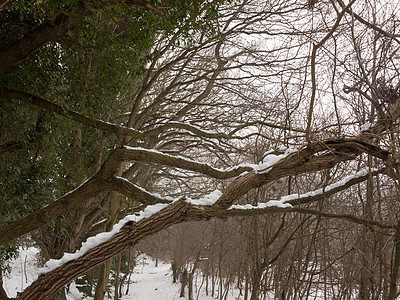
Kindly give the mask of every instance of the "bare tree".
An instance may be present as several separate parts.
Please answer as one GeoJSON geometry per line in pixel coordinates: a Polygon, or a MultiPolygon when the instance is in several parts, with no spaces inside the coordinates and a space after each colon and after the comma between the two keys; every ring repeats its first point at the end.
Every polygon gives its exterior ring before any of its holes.
{"type": "MultiPolygon", "coordinates": [[[[126,114],[112,115],[104,121],[61,106],[45,97],[8,87],[1,89],[1,98],[22,101],[75,122],[75,151],[80,148],[82,128],[96,129],[117,139],[108,155],[100,149],[92,176],[75,189],[46,206],[0,229],[0,243],[4,244],[24,234],[38,229],[60,215],[79,207],[83,211],[72,214],[80,218],[67,248],[73,250],[79,240],[98,230],[91,225],[107,217],[103,230],[108,231],[88,240],[77,253],[52,262],[46,272],[21,294],[20,299],[47,299],[76,277],[103,263],[95,299],[103,299],[112,258],[151,235],[174,225],[186,222],[228,218],[229,226],[241,228],[241,234],[224,229],[201,229],[209,233],[203,242],[215,241],[215,236],[221,236],[218,246],[206,246],[183,259],[186,249],[180,248],[178,271],[192,257],[189,285],[196,269],[218,275],[220,300],[236,276],[245,282],[244,299],[260,299],[272,291],[279,300],[303,298],[322,292],[328,298],[349,299],[356,295],[361,299],[396,299],[400,260],[398,219],[395,211],[399,177],[398,160],[398,119],[400,115],[400,96],[397,64],[398,38],[395,15],[399,8],[390,5],[377,10],[381,4],[369,2],[339,1],[304,3],[275,0],[266,2],[250,1],[220,7],[219,32],[215,34],[194,33],[191,41],[179,44],[184,28],[179,28],[171,35],[159,34],[152,49],[151,60],[141,76],[136,77],[129,94],[130,111],[126,114]],[[239,246],[234,252],[226,239],[227,231],[239,246]],[[210,271],[210,266],[199,261],[200,255],[208,255],[207,260],[218,272],[210,271]],[[86,199],[95,199],[86,205],[86,199]]],[[[10,144],[2,147],[8,151],[17,148],[10,144]]],[[[68,31],[69,24],[59,26],[68,31]]],[[[227,224],[218,219],[214,224],[227,224]]],[[[116,95],[116,103],[124,102],[116,95]]]]}

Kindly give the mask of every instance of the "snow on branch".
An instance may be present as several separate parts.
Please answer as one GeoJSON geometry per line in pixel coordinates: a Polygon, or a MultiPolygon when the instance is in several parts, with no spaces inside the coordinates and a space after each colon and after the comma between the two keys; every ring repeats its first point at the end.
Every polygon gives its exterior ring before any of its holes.
{"type": "MultiPolygon", "coordinates": [[[[266,183],[265,179],[274,175],[270,173],[266,175],[257,175],[253,172],[240,177],[221,193],[217,190],[198,200],[187,200],[181,199],[168,204],[157,204],[149,206],[138,215],[127,216],[116,225],[111,232],[101,233],[96,236],[89,238],[77,252],[66,254],[59,260],[50,260],[41,272],[42,276],[23,292],[21,299],[27,299],[39,289],[44,293],[51,295],[60,287],[79,275],[112,257],[151,234],[169,226],[186,221],[207,220],[214,217],[227,217],[225,216],[264,214],[268,212],[294,212],[318,215],[330,218],[338,218],[350,220],[356,223],[374,225],[384,228],[391,228],[391,226],[368,220],[355,216],[334,214],[291,206],[293,200],[278,201],[261,204],[256,209],[245,207],[245,209],[224,209],[222,205],[216,205],[221,198],[229,198],[231,202],[236,200],[252,186],[259,186],[266,183]],[[61,281],[55,287],[51,280],[56,274],[65,274],[61,281]],[[264,180],[253,182],[243,189],[243,185],[250,183],[255,178],[260,178],[264,180]]],[[[362,171],[326,188],[331,192],[350,183],[354,184],[354,180],[359,180],[366,172],[362,171]]],[[[317,193],[320,197],[324,194],[317,193]]]]}
{"type": "Polygon", "coordinates": [[[41,268],[38,274],[41,275],[50,272],[63,265],[70,261],[75,260],[82,256],[90,250],[111,239],[114,235],[118,233],[123,226],[128,222],[137,222],[143,219],[148,218],[160,211],[164,208],[170,204],[157,203],[157,204],[148,206],[141,212],[137,215],[129,215],[115,224],[112,230],[108,232],[103,232],[89,238],[82,244],[81,248],[74,253],[65,253],[61,259],[52,259],[46,262],[44,268],[41,268]]]}
{"type": "MultiPolygon", "coordinates": [[[[272,200],[268,202],[259,204],[255,206],[250,204],[242,205],[232,205],[225,214],[229,215],[242,214],[236,212],[246,210],[250,212],[256,210],[261,211],[269,208],[286,209],[293,209],[298,211],[291,206],[305,202],[301,200],[325,196],[329,192],[335,192],[347,188],[349,183],[353,185],[359,182],[367,179],[370,174],[378,174],[383,172],[383,170],[372,170],[364,169],[333,184],[327,186],[323,189],[319,189],[314,191],[303,194],[293,194],[282,197],[280,200],[272,200]]],[[[129,215],[116,224],[110,232],[104,232],[92,237],[88,238],[81,248],[74,253],[65,253],[61,259],[56,260],[52,259],[46,263],[46,267],[41,270],[40,274],[44,274],[51,271],[68,262],[76,259],[80,257],[91,249],[96,247],[110,239],[128,222],[132,221],[136,223],[142,219],[150,217],[170,204],[158,203],[157,204],[148,206],[138,215],[129,215]]],[[[198,200],[186,199],[185,202],[196,205],[212,206],[221,196],[223,192],[216,190],[198,200]]],[[[162,198],[158,195],[150,193],[138,187],[134,187],[142,192],[155,198],[162,200],[167,200],[171,203],[175,202],[179,199],[166,198],[162,198]]],[[[122,177],[117,177],[120,182],[127,182],[131,185],[134,185],[122,177]]],[[[311,210],[304,213],[312,213],[311,210]]],[[[337,214],[337,217],[342,216],[337,214]]],[[[330,214],[324,213],[328,216],[330,214]]],[[[360,218],[354,217],[358,220],[360,218]]],[[[303,212],[303,210],[298,212],[303,212]]]]}
{"type": "Polygon", "coordinates": [[[284,196],[279,200],[284,203],[297,204],[301,204],[310,202],[315,201],[323,197],[326,197],[345,189],[353,185],[364,181],[370,177],[368,176],[374,176],[378,174],[383,173],[385,169],[370,169],[366,168],[357,172],[353,175],[346,176],[346,177],[339,181],[329,185],[323,188],[312,191],[302,194],[293,194],[284,196]]]}
{"type": "MultiPolygon", "coordinates": [[[[119,232],[123,226],[129,222],[137,223],[139,221],[143,219],[149,218],[171,204],[179,200],[178,198],[174,199],[170,197],[161,198],[161,196],[157,194],[152,194],[141,188],[137,187],[141,191],[155,198],[166,201],[170,203],[159,203],[147,206],[146,208],[137,215],[128,215],[117,223],[114,226],[112,230],[108,232],[103,232],[89,238],[82,244],[81,248],[74,253],[65,253],[61,259],[52,259],[45,263],[45,267],[40,270],[39,275],[50,272],[63,265],[82,256],[90,250],[109,240],[119,232]]],[[[185,202],[195,205],[200,205],[211,206],[222,194],[218,189],[199,199],[194,200],[192,199],[186,199],[185,202]]],[[[119,177],[114,179],[118,179],[121,183],[127,181],[126,179],[119,177]]],[[[132,184],[128,181],[129,184],[132,184]]]]}
{"type": "Polygon", "coordinates": [[[340,219],[350,221],[359,224],[370,226],[375,226],[386,229],[393,229],[397,226],[393,224],[387,224],[377,221],[368,219],[350,214],[340,214],[325,212],[324,211],[306,208],[296,207],[286,206],[288,207],[282,207],[275,205],[270,205],[262,207],[255,207],[250,209],[242,208],[234,208],[227,210],[222,215],[226,217],[239,216],[247,216],[264,215],[267,213],[287,213],[291,212],[319,216],[327,218],[340,219]]]}
{"type": "Polygon", "coordinates": [[[135,185],[125,178],[115,176],[110,180],[108,182],[110,186],[110,189],[117,191],[129,198],[139,201],[144,204],[168,203],[172,202],[177,199],[169,197],[164,197],[156,193],[152,193],[139,186],[135,185]]]}
{"type": "Polygon", "coordinates": [[[301,194],[292,194],[281,197],[279,200],[271,200],[267,202],[256,205],[247,204],[243,205],[232,205],[228,210],[256,210],[263,209],[271,207],[286,208],[292,208],[292,205],[297,205],[312,202],[322,198],[327,197],[333,194],[348,188],[351,186],[366,180],[371,176],[383,173],[385,169],[370,169],[366,168],[357,172],[353,175],[348,176],[339,181],[329,185],[323,188],[301,194]]]}
{"type": "Polygon", "coordinates": [[[196,200],[190,199],[191,198],[186,199],[186,202],[196,205],[201,205],[210,206],[212,205],[221,197],[222,193],[222,192],[217,189],[215,190],[209,194],[201,198],[196,200]]]}
{"type": "Polygon", "coordinates": [[[206,163],[203,163],[188,159],[182,156],[175,156],[155,150],[138,147],[133,147],[125,146],[121,148],[122,160],[132,160],[137,161],[150,162],[163,165],[192,171],[207,175],[208,176],[219,179],[228,179],[239,175],[247,171],[254,171],[254,165],[240,165],[226,169],[215,168],[206,163]]]}
{"type": "Polygon", "coordinates": [[[256,171],[257,174],[265,174],[269,172],[273,167],[275,165],[282,161],[286,158],[292,155],[298,151],[297,149],[287,148],[283,154],[276,154],[268,152],[264,157],[261,163],[257,166],[256,171]]]}
{"type": "Polygon", "coordinates": [[[271,200],[265,203],[260,203],[257,205],[246,204],[244,205],[233,205],[228,209],[231,210],[249,210],[262,209],[270,207],[287,208],[291,208],[292,206],[291,204],[287,203],[283,203],[282,201],[276,200],[271,200]]]}

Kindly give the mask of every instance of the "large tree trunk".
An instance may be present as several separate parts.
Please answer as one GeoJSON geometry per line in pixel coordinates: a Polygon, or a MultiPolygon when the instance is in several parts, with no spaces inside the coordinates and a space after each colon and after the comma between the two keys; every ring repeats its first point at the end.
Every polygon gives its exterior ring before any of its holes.
{"type": "Polygon", "coordinates": [[[145,237],[150,235],[174,224],[190,220],[206,220],[217,215],[217,211],[210,207],[196,207],[186,202],[183,199],[170,205],[158,213],[149,218],[143,219],[136,223],[129,221],[112,238],[87,252],[78,259],[67,262],[56,269],[41,276],[24,291],[18,299],[23,299],[27,300],[35,299],[39,300],[48,299],[60,288],[70,282],[81,274],[108,260],[117,255],[124,250],[132,246],[145,237]]]}

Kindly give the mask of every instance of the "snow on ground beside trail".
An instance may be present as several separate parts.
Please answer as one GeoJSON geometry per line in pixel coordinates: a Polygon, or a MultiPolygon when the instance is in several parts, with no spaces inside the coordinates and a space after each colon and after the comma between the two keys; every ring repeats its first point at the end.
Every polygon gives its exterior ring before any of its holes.
{"type": "MultiPolygon", "coordinates": [[[[124,287],[124,296],[120,299],[125,300],[166,300],[181,299],[183,300],[187,298],[187,287],[185,293],[186,298],[179,298],[180,290],[180,284],[172,284],[172,277],[171,264],[159,261],[158,267],[155,267],[155,260],[143,254],[136,259],[136,265],[131,276],[131,281],[128,295],[125,295],[126,285],[124,287]]],[[[20,292],[32,283],[33,280],[38,277],[39,269],[37,265],[39,249],[32,247],[20,250],[20,256],[10,263],[12,272],[4,278],[4,287],[9,297],[16,297],[18,292],[20,292]]],[[[67,296],[68,300],[79,300],[84,299],[90,300],[94,297],[88,297],[84,298],[76,287],[75,283],[72,283],[67,296]]],[[[210,300],[215,299],[210,296],[206,296],[204,288],[199,292],[195,290],[195,299],[204,300],[210,300]]],[[[239,291],[235,290],[229,292],[227,299],[239,299],[239,291]]],[[[199,275],[197,285],[201,287],[201,278],[199,275]]],[[[109,299],[113,299],[113,291],[109,299]]]]}
{"type": "MultiPolygon", "coordinates": [[[[180,290],[180,284],[172,284],[172,272],[169,263],[159,261],[158,267],[155,267],[155,261],[143,253],[136,260],[136,265],[131,276],[129,291],[128,295],[125,295],[126,285],[124,287],[124,295],[120,300],[183,300],[187,299],[187,287],[185,291],[185,298],[179,298],[180,290]]],[[[39,249],[31,247],[29,248],[20,250],[20,256],[10,263],[12,269],[11,273],[4,278],[4,287],[9,297],[16,297],[18,292],[20,292],[25,288],[37,277],[39,270],[37,266],[38,256],[39,249]]],[[[206,295],[201,276],[195,276],[194,291],[194,299],[203,300],[208,300],[219,299],[218,294],[214,293],[214,299],[210,294],[206,295]]],[[[83,297],[74,282],[70,285],[67,300],[93,300],[93,297],[83,297]]],[[[238,289],[230,289],[226,299],[233,300],[239,300],[244,298],[240,296],[238,289]]],[[[310,295],[309,299],[325,299],[322,295],[316,297],[315,295],[310,295]]],[[[111,293],[109,298],[105,297],[105,299],[113,299],[114,295],[112,288],[111,293]]],[[[269,299],[275,299],[271,293],[269,299]]]]}
{"type": "Polygon", "coordinates": [[[31,247],[27,249],[20,249],[20,253],[19,257],[11,261],[10,265],[11,269],[11,273],[8,277],[6,274],[4,280],[5,284],[3,286],[6,292],[9,297],[16,297],[18,292],[19,292],[28,286],[32,282],[34,278],[37,278],[37,255],[40,251],[36,248],[31,247]]]}
{"type": "MultiPolygon", "coordinates": [[[[38,259],[39,249],[34,247],[30,247],[26,249],[20,248],[18,257],[10,262],[11,272],[10,274],[4,274],[4,284],[3,286],[8,296],[12,298],[17,297],[17,293],[21,292],[33,282],[38,276],[39,272],[38,263],[38,259]]],[[[70,291],[68,299],[73,300],[83,299],[80,293],[73,282],[70,287],[70,291]]]]}
{"type": "MultiPolygon", "coordinates": [[[[155,267],[155,261],[151,258],[145,255],[141,255],[136,261],[136,265],[133,276],[132,275],[133,283],[130,287],[129,295],[122,297],[121,300],[131,300],[135,299],[152,300],[176,300],[180,299],[183,300],[187,299],[187,288],[185,289],[185,298],[179,298],[181,285],[179,283],[175,284],[172,283],[172,276],[171,265],[163,262],[159,262],[158,267],[155,267]]],[[[205,290],[202,286],[202,280],[201,276],[194,277],[197,281],[194,285],[194,299],[207,300],[219,299],[216,292],[213,299],[210,294],[206,295],[205,290]]],[[[229,291],[227,299],[240,299],[239,290],[234,289],[229,291]]]]}

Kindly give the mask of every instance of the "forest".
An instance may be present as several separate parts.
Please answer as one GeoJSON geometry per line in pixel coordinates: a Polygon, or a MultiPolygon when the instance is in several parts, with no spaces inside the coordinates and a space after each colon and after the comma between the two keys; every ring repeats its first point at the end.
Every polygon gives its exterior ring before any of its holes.
{"type": "Polygon", "coordinates": [[[400,3],[395,0],[91,0],[0,0],[0,300],[11,299],[2,285],[11,270],[10,262],[26,247],[38,248],[40,276],[21,292],[16,299],[66,299],[71,282],[78,282],[90,300],[121,299],[123,286],[127,285],[137,256],[142,253],[171,264],[174,283],[182,285],[185,299],[196,299],[193,292],[194,277],[202,276],[206,291],[216,299],[230,299],[227,291],[235,286],[243,300],[270,299],[313,299],[316,292],[323,299],[397,299],[400,295],[400,147],[400,3]]]}

